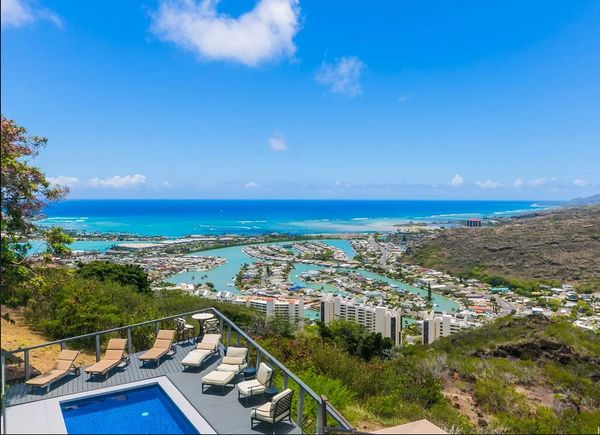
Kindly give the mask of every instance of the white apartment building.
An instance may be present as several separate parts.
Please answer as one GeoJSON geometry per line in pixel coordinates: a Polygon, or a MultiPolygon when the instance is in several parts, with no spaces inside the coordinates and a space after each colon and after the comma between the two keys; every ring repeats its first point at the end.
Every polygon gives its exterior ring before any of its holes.
{"type": "Polygon", "coordinates": [[[356,299],[347,299],[329,294],[323,296],[321,300],[321,320],[326,324],[334,320],[350,320],[355,321],[362,325],[372,332],[381,333],[383,337],[391,338],[398,346],[400,343],[400,327],[401,313],[383,306],[374,306],[365,304],[364,301],[356,299]]]}
{"type": "Polygon", "coordinates": [[[436,315],[433,312],[423,320],[422,329],[422,344],[430,344],[439,338],[448,336],[459,331],[464,328],[479,326],[479,324],[472,322],[467,322],[466,317],[464,320],[460,320],[448,314],[436,315]]]}
{"type": "Polygon", "coordinates": [[[243,305],[254,308],[264,313],[268,317],[278,316],[289,318],[290,322],[297,324],[303,322],[304,318],[304,300],[278,300],[274,298],[265,298],[251,297],[243,298],[239,297],[232,301],[235,304],[243,305]]]}

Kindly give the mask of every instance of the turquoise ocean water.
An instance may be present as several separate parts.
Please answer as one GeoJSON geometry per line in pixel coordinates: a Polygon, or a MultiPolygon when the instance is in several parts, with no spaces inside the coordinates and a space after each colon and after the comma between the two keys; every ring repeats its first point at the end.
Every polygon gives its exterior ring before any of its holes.
{"type": "Polygon", "coordinates": [[[69,229],[96,232],[106,232],[177,237],[192,234],[258,234],[270,232],[313,233],[328,233],[394,230],[396,224],[412,220],[459,221],[471,217],[500,217],[560,205],[554,202],[512,201],[422,201],[406,200],[402,201],[336,200],[67,200],[49,206],[45,211],[46,218],[39,221],[42,226],[59,226],[69,229]]]}

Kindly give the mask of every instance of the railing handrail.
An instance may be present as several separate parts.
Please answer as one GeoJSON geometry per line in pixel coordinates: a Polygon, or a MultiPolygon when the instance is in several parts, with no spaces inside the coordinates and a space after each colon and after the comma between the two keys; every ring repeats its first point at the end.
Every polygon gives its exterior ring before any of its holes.
{"type": "Polygon", "coordinates": [[[67,338],[52,341],[28,347],[11,350],[2,350],[2,354],[14,354],[37,349],[45,347],[82,339],[89,338],[110,333],[122,331],[131,328],[135,328],[152,324],[163,321],[171,320],[180,317],[190,316],[202,312],[215,309],[211,307],[208,307],[188,312],[142,322],[95,332],[67,338]]]}

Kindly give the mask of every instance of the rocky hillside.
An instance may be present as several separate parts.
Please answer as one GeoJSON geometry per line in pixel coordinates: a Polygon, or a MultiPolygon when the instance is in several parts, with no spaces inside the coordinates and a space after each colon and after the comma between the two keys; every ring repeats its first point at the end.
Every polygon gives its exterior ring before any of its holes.
{"type": "Polygon", "coordinates": [[[478,228],[458,228],[442,230],[418,242],[410,248],[407,259],[424,266],[455,273],[467,272],[477,267],[489,274],[495,274],[506,277],[522,279],[551,279],[566,282],[600,281],[600,205],[574,208],[566,208],[549,212],[542,212],[509,220],[494,226],[478,228]]]}
{"type": "Polygon", "coordinates": [[[541,316],[531,316],[526,318],[502,318],[484,327],[465,331],[437,341],[430,350],[440,365],[439,373],[444,383],[444,394],[459,411],[470,418],[478,433],[584,433],[593,431],[600,422],[600,335],[581,329],[559,320],[551,320],[541,316]]]}

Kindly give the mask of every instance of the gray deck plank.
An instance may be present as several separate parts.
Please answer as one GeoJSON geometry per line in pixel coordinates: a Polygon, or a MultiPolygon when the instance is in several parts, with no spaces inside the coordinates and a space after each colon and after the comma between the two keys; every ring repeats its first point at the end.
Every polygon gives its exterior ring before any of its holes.
{"type": "MultiPolygon", "coordinates": [[[[76,393],[92,391],[110,386],[123,385],[133,382],[165,375],[218,433],[272,433],[271,424],[256,424],[253,430],[250,429],[250,414],[252,407],[260,406],[266,400],[262,397],[254,397],[247,403],[238,400],[237,391],[234,386],[227,387],[223,395],[219,389],[206,390],[202,395],[201,386],[201,377],[216,367],[221,355],[212,357],[201,369],[183,371],[181,361],[194,345],[190,343],[180,343],[174,355],[163,358],[159,366],[149,365],[143,367],[139,358],[143,351],[132,355],[128,367],[113,369],[107,379],[96,377],[92,378],[83,371],[79,377],[70,376],[52,385],[49,394],[42,390],[31,390],[24,384],[11,385],[6,391],[5,402],[6,406],[14,406],[35,401],[65,396],[76,393]]],[[[286,421],[277,423],[275,433],[298,434],[302,431],[293,423],[286,421]]]]}

